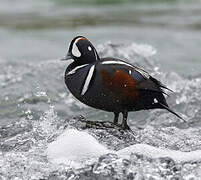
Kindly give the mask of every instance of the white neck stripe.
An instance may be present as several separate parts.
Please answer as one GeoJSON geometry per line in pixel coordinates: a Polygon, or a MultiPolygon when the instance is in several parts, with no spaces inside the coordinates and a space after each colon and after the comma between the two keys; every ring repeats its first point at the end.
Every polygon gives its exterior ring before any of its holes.
{"type": "Polygon", "coordinates": [[[86,66],[90,64],[83,64],[85,65],[78,66],[73,69],[66,74],[69,75],[74,74],[77,70],[86,66]]]}
{"type": "Polygon", "coordinates": [[[83,95],[87,92],[89,84],[92,78],[94,72],[95,66],[94,64],[90,69],[87,76],[82,90],[81,95],[83,95]]]}

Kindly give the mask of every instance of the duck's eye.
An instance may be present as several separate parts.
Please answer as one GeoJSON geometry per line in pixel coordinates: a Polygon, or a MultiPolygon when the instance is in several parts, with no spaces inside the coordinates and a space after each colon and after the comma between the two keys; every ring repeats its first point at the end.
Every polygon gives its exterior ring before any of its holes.
{"type": "Polygon", "coordinates": [[[91,51],[92,50],[91,46],[88,46],[88,50],[91,51]]]}

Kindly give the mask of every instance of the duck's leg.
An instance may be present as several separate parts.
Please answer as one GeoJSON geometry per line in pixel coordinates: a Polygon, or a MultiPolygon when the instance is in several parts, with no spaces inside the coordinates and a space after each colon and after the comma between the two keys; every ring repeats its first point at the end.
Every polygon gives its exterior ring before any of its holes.
{"type": "Polygon", "coordinates": [[[113,122],[115,125],[118,124],[119,112],[114,112],[114,121],[113,122]]]}
{"type": "Polygon", "coordinates": [[[123,113],[122,127],[123,129],[127,129],[130,130],[130,128],[127,123],[128,111],[125,110],[123,113]]]}

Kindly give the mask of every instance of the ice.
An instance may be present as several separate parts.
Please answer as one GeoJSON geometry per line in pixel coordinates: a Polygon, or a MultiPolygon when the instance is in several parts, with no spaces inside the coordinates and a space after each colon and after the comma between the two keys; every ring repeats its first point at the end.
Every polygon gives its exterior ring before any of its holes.
{"type": "Polygon", "coordinates": [[[111,152],[113,152],[102,145],[93,137],[86,132],[83,131],[79,131],[75,129],[68,129],[54,141],[48,145],[47,151],[47,155],[49,159],[53,162],[60,163],[69,163],[69,161],[76,161],[80,162],[91,158],[97,158],[101,155],[106,154],[111,152]]]}

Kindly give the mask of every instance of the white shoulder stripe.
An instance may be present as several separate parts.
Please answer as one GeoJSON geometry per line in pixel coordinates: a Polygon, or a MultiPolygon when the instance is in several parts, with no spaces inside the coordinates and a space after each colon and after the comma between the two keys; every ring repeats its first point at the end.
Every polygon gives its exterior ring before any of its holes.
{"type": "Polygon", "coordinates": [[[132,65],[125,62],[119,61],[105,61],[100,64],[113,64],[114,65],[116,64],[119,65],[117,64],[121,65],[125,65],[132,68],[137,71],[143,76],[146,78],[149,78],[150,76],[148,73],[141,69],[133,66],[132,65]]]}
{"type": "Polygon", "coordinates": [[[137,71],[145,77],[149,79],[150,75],[148,73],[141,69],[137,68],[134,69],[137,71]]]}
{"type": "Polygon", "coordinates": [[[93,65],[90,69],[87,76],[82,90],[81,95],[84,95],[88,89],[89,84],[93,75],[95,67],[95,65],[93,65]]]}
{"type": "Polygon", "coordinates": [[[74,74],[77,70],[86,66],[90,64],[83,64],[85,65],[78,66],[73,69],[66,74],[69,75],[74,74]]]}
{"type": "Polygon", "coordinates": [[[133,66],[127,63],[120,61],[105,61],[101,63],[104,64],[117,64],[124,65],[134,68],[133,66]]]}

